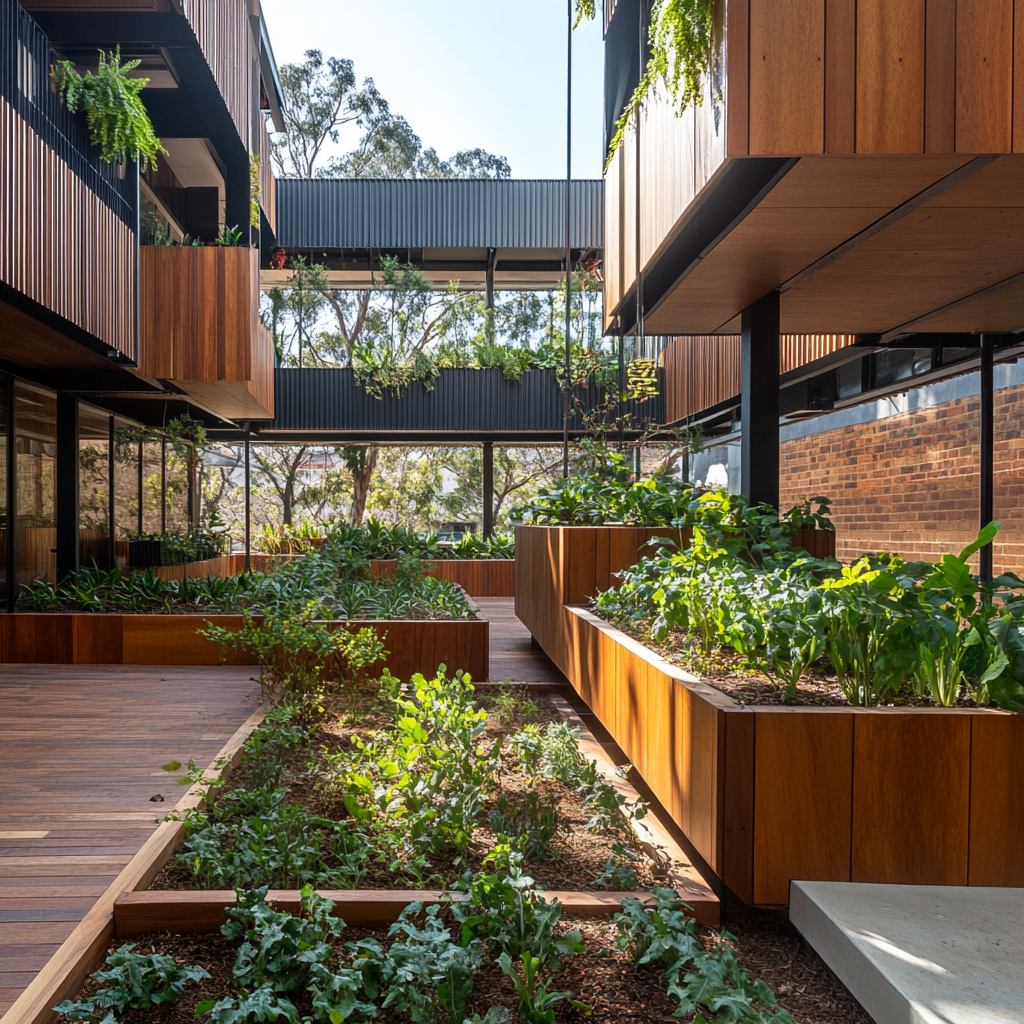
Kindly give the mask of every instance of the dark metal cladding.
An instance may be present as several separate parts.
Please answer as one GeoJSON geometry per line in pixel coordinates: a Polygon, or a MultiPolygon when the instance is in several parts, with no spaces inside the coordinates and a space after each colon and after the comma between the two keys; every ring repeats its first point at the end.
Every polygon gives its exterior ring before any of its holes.
{"type": "MultiPolygon", "coordinates": [[[[396,432],[413,431],[484,433],[489,432],[559,432],[562,428],[562,394],[552,369],[527,371],[518,385],[506,381],[499,369],[442,369],[431,392],[418,381],[399,397],[374,398],[355,385],[353,370],[330,368],[280,368],[275,371],[277,417],[271,430],[396,432]]],[[[595,386],[576,388],[577,411],[571,422],[573,431],[585,428],[581,410],[592,409],[604,400],[604,392],[595,386]]],[[[658,395],[641,404],[627,403],[636,419],[663,423],[663,386],[658,395]]]]}
{"type": "MultiPolygon", "coordinates": [[[[369,179],[283,179],[277,179],[278,244],[288,248],[563,248],[565,182],[557,180],[369,179]]],[[[572,182],[572,248],[604,248],[603,181],[583,180],[572,182]]]]}

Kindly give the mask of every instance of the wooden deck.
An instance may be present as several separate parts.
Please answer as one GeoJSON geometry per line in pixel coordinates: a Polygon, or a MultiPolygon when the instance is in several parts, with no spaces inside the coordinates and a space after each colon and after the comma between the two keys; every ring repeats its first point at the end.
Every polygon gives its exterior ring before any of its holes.
{"type": "MultiPolygon", "coordinates": [[[[28,665],[0,665],[0,771],[4,780],[0,793],[0,1015],[9,1007],[155,829],[155,819],[167,813],[184,791],[161,766],[173,761],[208,764],[255,707],[258,691],[252,666],[211,667],[28,665]],[[150,801],[158,793],[165,801],[150,801]]],[[[490,622],[490,678],[562,689],[567,680],[541,650],[532,649],[530,634],[515,615],[512,598],[478,598],[477,602],[490,622]]]]}
{"type": "Polygon", "coordinates": [[[497,683],[506,679],[516,682],[545,683],[569,686],[565,677],[542,650],[531,648],[531,634],[516,616],[514,608],[514,598],[474,598],[482,613],[490,622],[490,680],[497,683]]]}
{"type": "Polygon", "coordinates": [[[195,668],[10,665],[0,667],[0,772],[4,781],[0,793],[0,1013],[5,1012],[156,827],[155,819],[169,810],[184,792],[174,776],[160,767],[175,760],[186,766],[190,756],[205,767],[254,709],[258,692],[252,667],[195,668]],[[165,802],[150,801],[158,793],[165,802]]]}

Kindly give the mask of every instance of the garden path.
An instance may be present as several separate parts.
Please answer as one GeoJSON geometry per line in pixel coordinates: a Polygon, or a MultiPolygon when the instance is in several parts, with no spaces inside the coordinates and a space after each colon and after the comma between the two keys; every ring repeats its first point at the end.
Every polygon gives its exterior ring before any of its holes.
{"type": "Polygon", "coordinates": [[[187,667],[0,665],[0,912],[0,1014],[9,1007],[155,829],[155,819],[169,811],[184,792],[173,775],[160,767],[175,760],[186,766],[190,757],[205,768],[254,709],[259,691],[251,667],[187,667]],[[164,801],[150,801],[158,793],[164,801]]]}
{"type": "Polygon", "coordinates": [[[568,685],[564,676],[543,651],[531,648],[531,635],[515,614],[513,598],[477,597],[473,601],[480,607],[482,613],[490,622],[490,681],[499,682],[506,678],[517,682],[546,683],[568,685]]]}

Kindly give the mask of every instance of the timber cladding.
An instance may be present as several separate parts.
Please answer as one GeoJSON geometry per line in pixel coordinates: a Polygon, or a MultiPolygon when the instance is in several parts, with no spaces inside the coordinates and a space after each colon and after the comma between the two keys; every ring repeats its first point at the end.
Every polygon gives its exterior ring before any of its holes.
{"type": "Polygon", "coordinates": [[[274,413],[274,350],[271,336],[258,320],[259,284],[259,251],[248,247],[141,246],[140,251],[140,375],[179,382],[185,390],[215,407],[220,415],[266,418],[274,413]]]}
{"type": "MultiPolygon", "coordinates": [[[[196,631],[207,623],[240,630],[244,620],[242,615],[166,615],[87,613],[80,614],[19,612],[0,616],[0,663],[71,664],[177,665],[256,664],[238,651],[223,651],[196,631]]],[[[390,655],[374,667],[379,674],[385,668],[404,681],[417,672],[431,675],[444,663],[450,676],[461,669],[477,680],[487,680],[489,668],[489,621],[483,618],[468,620],[378,620],[335,623],[335,628],[373,628],[382,638],[390,655]]]]}
{"type": "Polygon", "coordinates": [[[785,905],[791,879],[1019,887],[1024,881],[1024,716],[1001,711],[965,709],[880,709],[743,706],[660,657],[588,611],[562,601],[567,573],[559,528],[519,527],[517,614],[603,724],[710,868],[744,901],[762,905],[785,905]]]}
{"type": "MultiPolygon", "coordinates": [[[[424,575],[452,582],[462,587],[469,597],[505,597],[510,598],[515,596],[515,561],[511,559],[443,559],[424,562],[424,575]]],[[[391,575],[397,565],[397,560],[371,560],[369,566],[374,575],[391,575]]]]}

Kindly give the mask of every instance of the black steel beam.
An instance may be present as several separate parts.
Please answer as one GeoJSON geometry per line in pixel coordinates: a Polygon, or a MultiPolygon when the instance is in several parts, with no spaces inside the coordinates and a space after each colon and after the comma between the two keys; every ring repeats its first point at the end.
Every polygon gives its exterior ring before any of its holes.
{"type": "Polygon", "coordinates": [[[780,393],[779,388],[780,349],[779,345],[780,295],[776,290],[759,299],[742,312],[741,372],[742,393],[741,432],[741,491],[751,503],[763,503],[778,509],[779,495],[780,393]]]}

